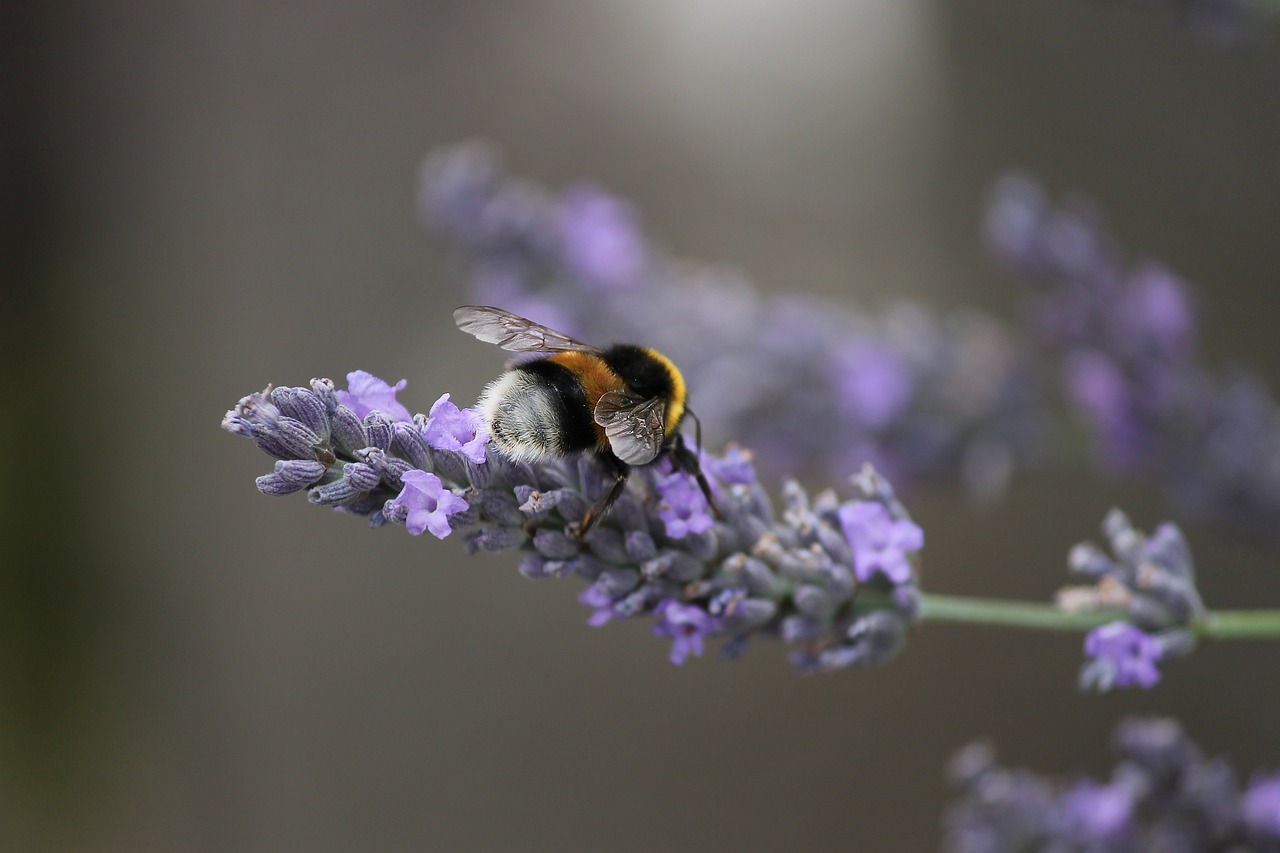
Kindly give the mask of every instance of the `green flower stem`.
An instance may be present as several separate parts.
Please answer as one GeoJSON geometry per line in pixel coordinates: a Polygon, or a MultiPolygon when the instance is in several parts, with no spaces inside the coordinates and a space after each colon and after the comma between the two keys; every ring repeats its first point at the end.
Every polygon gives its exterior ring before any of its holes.
{"type": "MultiPolygon", "coordinates": [[[[932,594],[922,594],[920,615],[921,621],[940,621],[1077,632],[1086,631],[1124,618],[1122,614],[1104,613],[1068,613],[1060,611],[1054,605],[932,594]]],[[[1221,611],[1209,613],[1192,623],[1191,628],[1199,639],[1237,639],[1280,638],[1280,610],[1257,610],[1253,611],[1221,611]]]]}
{"type": "Polygon", "coordinates": [[[922,594],[920,616],[921,621],[942,621],[1066,631],[1085,631],[1114,621],[1118,618],[1115,614],[1079,613],[1065,613],[1048,604],[1031,603],[1002,600],[931,594],[922,594]]]}

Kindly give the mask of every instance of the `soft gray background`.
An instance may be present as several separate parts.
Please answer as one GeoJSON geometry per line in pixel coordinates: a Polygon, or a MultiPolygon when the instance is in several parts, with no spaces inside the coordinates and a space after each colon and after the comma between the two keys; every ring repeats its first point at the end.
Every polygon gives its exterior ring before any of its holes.
{"type": "MultiPolygon", "coordinates": [[[[251,481],[269,465],[248,443],[218,431],[221,413],[249,390],[362,368],[410,383],[405,402],[421,410],[445,389],[470,399],[502,360],[481,358],[448,317],[463,295],[415,218],[415,169],[431,147],[481,136],[499,143],[513,171],[556,186],[584,177],[638,201],[651,234],[676,254],[738,267],[766,290],[816,293],[869,306],[898,296],[1014,314],[1015,293],[983,258],[976,236],[982,194],[991,178],[1014,164],[1100,200],[1122,240],[1204,286],[1213,359],[1249,361],[1278,385],[1280,49],[1273,41],[1221,51],[1192,36],[1171,14],[1069,0],[587,3],[119,3],[41,4],[6,12],[6,221],[15,286],[0,296],[10,380],[5,416],[4,564],[0,569],[0,848],[103,850],[914,850],[938,846],[947,756],[974,736],[995,735],[1005,759],[1049,772],[1104,772],[1112,723],[1127,711],[1170,713],[1243,769],[1279,765],[1280,649],[1246,644],[1205,648],[1150,694],[1082,698],[1073,689],[1080,639],[927,625],[886,669],[801,679],[768,644],[733,666],[702,659],[677,670],[641,623],[588,629],[573,582],[526,582],[508,557],[462,559],[458,543],[377,531],[305,504],[259,497],[251,481]]],[[[1060,471],[1019,481],[1006,504],[982,513],[945,490],[915,494],[909,503],[928,533],[928,582],[934,590],[1045,599],[1062,581],[1065,552],[1119,502],[1148,528],[1168,511],[1148,489],[1060,471]]],[[[1280,605],[1278,555],[1191,528],[1207,599],[1222,606],[1280,605]]]]}

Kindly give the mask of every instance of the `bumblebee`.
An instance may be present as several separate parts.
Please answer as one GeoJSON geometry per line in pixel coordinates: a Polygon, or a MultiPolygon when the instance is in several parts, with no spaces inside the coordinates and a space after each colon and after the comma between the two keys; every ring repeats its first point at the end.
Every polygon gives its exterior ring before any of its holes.
{"type": "Polygon", "coordinates": [[[509,366],[508,370],[486,387],[477,405],[485,417],[493,443],[502,453],[518,461],[540,462],[579,453],[593,453],[615,478],[609,489],[587,512],[576,532],[579,539],[600,522],[621,495],[632,469],[669,457],[675,468],[694,475],[712,510],[718,512],[696,455],[687,448],[679,429],[686,413],[686,385],[680,372],[669,359],[652,349],[620,343],[602,350],[501,309],[485,306],[462,306],[453,313],[458,328],[484,342],[514,353],[550,353],[548,357],[509,366]]]}

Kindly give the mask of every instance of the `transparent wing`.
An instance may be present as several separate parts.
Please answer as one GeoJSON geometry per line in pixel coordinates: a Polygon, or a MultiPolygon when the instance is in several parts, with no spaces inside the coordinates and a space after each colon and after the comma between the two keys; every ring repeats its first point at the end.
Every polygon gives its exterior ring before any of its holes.
{"type": "Polygon", "coordinates": [[[665,434],[664,424],[665,406],[661,398],[643,399],[622,391],[611,391],[601,396],[594,410],[594,419],[605,431],[612,451],[620,460],[630,465],[644,465],[656,458],[661,450],[665,434]]]}
{"type": "Polygon", "coordinates": [[[487,306],[461,306],[454,311],[455,323],[459,329],[472,335],[483,342],[493,344],[512,352],[558,352],[573,351],[599,353],[599,349],[588,345],[534,322],[498,308],[487,306]]]}

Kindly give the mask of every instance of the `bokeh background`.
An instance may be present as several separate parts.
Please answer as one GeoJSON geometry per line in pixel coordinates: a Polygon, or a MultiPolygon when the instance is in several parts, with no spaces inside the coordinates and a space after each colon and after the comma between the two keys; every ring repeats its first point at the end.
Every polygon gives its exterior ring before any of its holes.
{"type": "MultiPolygon", "coordinates": [[[[1176,715],[1209,752],[1229,755],[1240,769],[1280,766],[1280,650],[1259,644],[1203,648],[1150,693],[1095,697],[1075,692],[1080,638],[928,625],[887,668],[802,678],[766,643],[732,666],[705,659],[674,669],[644,623],[588,628],[572,582],[527,582],[509,555],[463,558],[458,542],[416,538],[254,491],[267,459],[217,427],[222,413],[247,391],[360,369],[411,382],[401,399],[421,411],[444,390],[470,400],[500,365],[452,328],[450,311],[465,294],[415,212],[416,170],[428,150],[474,137],[495,141],[513,172],[555,186],[586,178],[639,204],[649,233],[673,254],[738,268],[765,292],[811,293],[870,307],[902,297],[1014,317],[1018,292],[984,257],[977,232],[987,184],[1012,165],[1099,200],[1121,240],[1203,287],[1210,359],[1247,362],[1280,386],[1275,318],[1280,307],[1280,46],[1273,37],[1221,48],[1162,7],[1064,0],[801,2],[709,0],[632,3],[102,3],[35,4],[6,11],[6,220],[13,284],[0,297],[9,368],[0,608],[0,848],[7,850],[936,850],[945,803],[944,762],[970,739],[993,736],[1005,761],[1055,773],[1106,773],[1112,723],[1129,711],[1176,715]]],[[[927,533],[930,589],[1046,600],[1064,579],[1065,552],[1118,503],[1148,529],[1170,512],[1154,489],[1059,468],[1018,480],[1003,504],[977,509],[943,486],[910,494],[909,505],[927,533]]],[[[1226,608],[1280,603],[1277,552],[1189,527],[1207,601],[1226,608]]]]}

